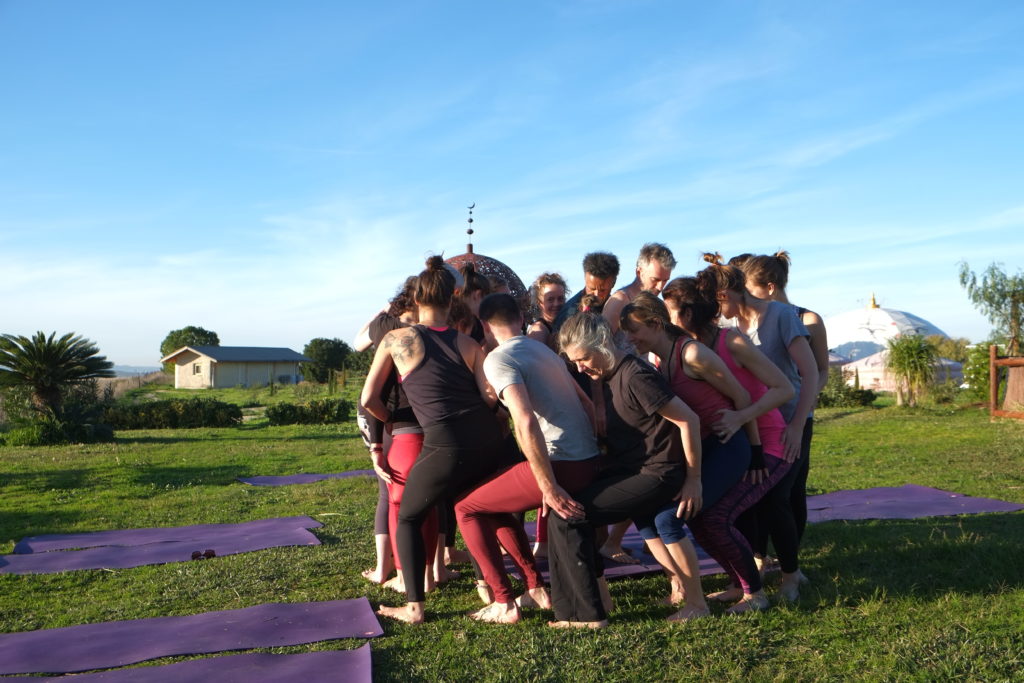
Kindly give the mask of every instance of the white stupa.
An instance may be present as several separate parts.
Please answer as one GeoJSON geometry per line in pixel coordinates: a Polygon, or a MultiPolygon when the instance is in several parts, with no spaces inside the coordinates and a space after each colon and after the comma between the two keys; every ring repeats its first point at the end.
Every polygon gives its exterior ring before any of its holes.
{"type": "Polygon", "coordinates": [[[865,357],[885,349],[887,340],[902,335],[917,335],[926,336],[935,335],[948,336],[944,332],[928,321],[904,311],[879,307],[872,293],[870,304],[866,307],[829,317],[824,320],[827,333],[830,350],[851,360],[865,357]]]}

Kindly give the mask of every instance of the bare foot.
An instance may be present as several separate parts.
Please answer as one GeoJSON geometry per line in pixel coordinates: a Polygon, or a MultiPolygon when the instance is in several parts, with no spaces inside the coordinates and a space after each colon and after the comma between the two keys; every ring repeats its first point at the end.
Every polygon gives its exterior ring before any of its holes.
{"type": "Polygon", "coordinates": [[[468,615],[475,620],[489,623],[508,624],[512,624],[517,622],[521,619],[521,614],[518,607],[515,602],[505,603],[494,602],[487,606],[468,615]]]}
{"type": "Polygon", "coordinates": [[[387,575],[376,569],[372,569],[364,570],[361,574],[364,578],[373,583],[382,584],[387,580],[387,575]]]}
{"type": "Polygon", "coordinates": [[[614,562],[621,564],[629,564],[633,565],[642,563],[631,555],[621,546],[613,547],[605,545],[601,547],[599,551],[602,556],[614,562]]]}
{"type": "Polygon", "coordinates": [[[702,606],[687,605],[668,617],[667,620],[671,622],[678,622],[687,621],[710,616],[710,611],[706,604],[702,606]]]}
{"type": "Polygon", "coordinates": [[[468,563],[472,562],[470,552],[454,548],[445,548],[445,564],[468,563]]]}
{"type": "Polygon", "coordinates": [[[724,611],[731,615],[741,614],[754,611],[763,611],[769,608],[769,602],[763,591],[758,591],[757,593],[745,595],[735,604],[724,611]]]}
{"type": "Polygon", "coordinates": [[[400,573],[394,577],[386,581],[381,585],[386,588],[387,588],[399,593],[404,593],[406,592],[403,575],[400,573]]]}
{"type": "Polygon", "coordinates": [[[600,621],[587,622],[565,621],[549,621],[548,626],[552,628],[568,629],[572,628],[577,629],[583,628],[596,629],[604,628],[608,626],[608,620],[602,620],[600,621]]]}
{"type": "Polygon", "coordinates": [[[669,595],[661,600],[661,604],[668,605],[670,606],[680,604],[685,602],[685,594],[680,591],[672,590],[669,595]]]}
{"type": "Polygon", "coordinates": [[[781,582],[778,590],[778,594],[783,601],[790,602],[796,602],[799,598],[800,590],[800,586],[809,582],[809,581],[798,568],[797,572],[789,573],[783,573],[781,582]]]}
{"type": "Polygon", "coordinates": [[[436,585],[432,569],[428,567],[425,571],[424,580],[424,592],[429,593],[436,589],[436,585]]]}
{"type": "Polygon", "coordinates": [[[411,624],[419,624],[424,622],[425,617],[421,603],[408,603],[407,605],[399,607],[392,607],[380,605],[377,614],[411,624]]]}
{"type": "Polygon", "coordinates": [[[435,571],[434,580],[437,585],[443,584],[449,581],[458,579],[461,575],[460,571],[451,570],[446,567],[441,567],[435,571]]]}
{"type": "Polygon", "coordinates": [[[530,589],[514,601],[519,607],[524,608],[551,609],[551,603],[550,598],[545,588],[543,586],[530,589]]]}
{"type": "Polygon", "coordinates": [[[488,605],[494,602],[494,596],[490,588],[484,581],[478,580],[476,586],[478,594],[482,602],[486,605],[488,605]]]}
{"type": "Polygon", "coordinates": [[[741,588],[731,585],[725,590],[708,594],[706,598],[715,602],[732,603],[743,598],[743,593],[741,588]]]}

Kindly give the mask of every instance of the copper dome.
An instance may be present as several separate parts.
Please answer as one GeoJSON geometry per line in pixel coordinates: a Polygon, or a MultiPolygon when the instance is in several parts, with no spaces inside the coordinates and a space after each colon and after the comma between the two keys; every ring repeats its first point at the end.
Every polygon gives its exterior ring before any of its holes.
{"type": "Polygon", "coordinates": [[[470,250],[463,254],[448,258],[445,262],[458,270],[467,263],[472,263],[477,272],[487,277],[497,277],[506,283],[512,296],[521,299],[527,296],[527,289],[521,280],[512,269],[502,262],[496,259],[480,254],[474,253],[470,244],[470,250]]]}

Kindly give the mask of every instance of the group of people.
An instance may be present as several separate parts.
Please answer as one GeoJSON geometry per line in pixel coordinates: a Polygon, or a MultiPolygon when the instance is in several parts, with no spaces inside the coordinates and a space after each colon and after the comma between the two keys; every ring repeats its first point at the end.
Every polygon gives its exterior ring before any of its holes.
{"type": "Polygon", "coordinates": [[[729,604],[727,614],[766,609],[770,605],[761,577],[773,568],[767,545],[773,545],[781,575],[778,599],[795,601],[806,578],[799,568],[799,550],[806,520],[806,488],[814,404],[827,375],[827,343],[821,317],[786,300],[789,255],[740,255],[724,264],[719,254],[705,254],[708,265],[693,276],[671,278],[677,262],[666,245],[650,243],[641,248],[633,281],[616,290],[620,263],[612,253],[592,252],[583,258],[583,287],[570,299],[564,277],[546,272],[535,280],[528,303],[514,299],[505,283],[487,279],[468,264],[458,271],[433,256],[361,333],[356,347],[377,347],[361,396],[368,446],[381,485],[375,528],[378,562],[364,577],[406,593],[404,606],[381,606],[378,613],[409,623],[423,622],[426,592],[452,576],[448,562],[471,559],[483,607],[469,616],[490,623],[515,623],[527,607],[554,610],[553,627],[604,627],[613,608],[603,574],[605,560],[636,562],[622,546],[623,535],[633,523],[670,580],[669,603],[680,607],[669,619],[679,621],[709,616],[708,599],[729,604]],[[728,589],[705,596],[691,534],[732,580],[728,589]],[[505,569],[503,553],[516,565],[527,589],[518,596],[505,569]],[[524,530],[524,512],[538,510],[535,545],[524,530]],[[535,557],[548,557],[551,593],[546,588],[535,557]],[[460,559],[454,545],[457,527],[471,556],[460,559]]]}

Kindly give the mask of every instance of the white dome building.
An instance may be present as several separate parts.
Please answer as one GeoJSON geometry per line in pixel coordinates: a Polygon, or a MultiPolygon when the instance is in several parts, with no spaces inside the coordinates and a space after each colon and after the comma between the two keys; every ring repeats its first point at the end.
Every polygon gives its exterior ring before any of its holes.
{"type": "Polygon", "coordinates": [[[886,348],[886,343],[889,339],[903,335],[918,335],[922,336],[939,335],[947,338],[948,335],[931,323],[919,317],[904,311],[879,307],[873,294],[870,303],[867,307],[832,316],[824,320],[830,350],[853,361],[874,354],[886,348]]]}

